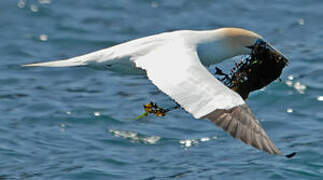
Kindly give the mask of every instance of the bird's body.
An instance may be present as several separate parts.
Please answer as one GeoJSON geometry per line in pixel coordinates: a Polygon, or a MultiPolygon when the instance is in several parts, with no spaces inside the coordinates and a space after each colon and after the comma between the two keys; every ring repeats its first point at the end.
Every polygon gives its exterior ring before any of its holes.
{"type": "MultiPolygon", "coordinates": [[[[162,33],[134,40],[91,53],[65,60],[55,61],[25,65],[26,66],[64,67],[77,66],[103,67],[115,71],[123,71],[129,73],[135,73],[139,71],[145,70],[148,77],[159,89],[168,95],[196,118],[207,118],[230,133],[234,137],[239,139],[248,144],[272,154],[282,154],[271,141],[242,98],[238,94],[227,87],[211,75],[205,66],[218,63],[224,60],[238,55],[251,54],[251,46],[255,44],[258,40],[263,38],[260,35],[243,29],[235,28],[222,28],[217,30],[197,31],[185,30],[162,33]]],[[[276,51],[272,53],[280,53],[276,51]]]]}

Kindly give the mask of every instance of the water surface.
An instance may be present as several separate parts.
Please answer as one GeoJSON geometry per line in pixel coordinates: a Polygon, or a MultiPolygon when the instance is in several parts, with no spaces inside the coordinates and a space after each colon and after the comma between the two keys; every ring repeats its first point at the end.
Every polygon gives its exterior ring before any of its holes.
{"type": "Polygon", "coordinates": [[[319,0],[259,1],[235,0],[231,1],[149,0],[109,0],[76,1],[72,0],[59,1],[55,0],[1,0],[0,5],[0,85],[0,179],[173,179],[323,179],[323,110],[323,30],[322,17],[323,2],[319,0]],[[198,120],[181,110],[171,112],[165,118],[150,117],[139,120],[133,119],[143,112],[142,105],[152,100],[164,106],[172,106],[172,101],[155,87],[145,77],[122,75],[104,71],[98,71],[86,68],[21,68],[20,64],[71,57],[107,47],[132,39],[170,30],[183,29],[211,29],[234,26],[249,29],[260,34],[290,58],[290,64],[284,71],[281,82],[275,82],[261,91],[253,93],[247,102],[272,139],[283,152],[288,153],[294,151],[299,152],[295,158],[289,159],[267,155],[233,139],[223,131],[206,120],[198,120]]]}

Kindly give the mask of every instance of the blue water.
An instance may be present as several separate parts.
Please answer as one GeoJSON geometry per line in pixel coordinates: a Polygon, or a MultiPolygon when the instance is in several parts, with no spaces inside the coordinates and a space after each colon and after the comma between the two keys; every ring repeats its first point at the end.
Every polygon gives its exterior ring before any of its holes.
{"type": "Polygon", "coordinates": [[[290,0],[286,1],[242,0],[224,1],[160,0],[63,0],[0,0],[0,85],[0,179],[134,179],[138,180],[181,179],[189,180],[202,179],[323,179],[323,22],[323,0],[290,0]],[[213,29],[226,26],[242,27],[252,30],[260,34],[290,58],[290,63],[283,73],[281,82],[275,82],[263,90],[254,93],[249,97],[248,104],[261,122],[272,139],[284,153],[299,152],[293,159],[269,155],[254,149],[234,139],[206,120],[198,120],[181,110],[174,111],[161,118],[151,116],[138,120],[133,119],[143,112],[142,105],[152,100],[166,107],[172,105],[172,101],[149,82],[145,77],[124,75],[84,68],[20,68],[21,64],[72,57],[136,38],[160,32],[181,29],[213,29]]]}

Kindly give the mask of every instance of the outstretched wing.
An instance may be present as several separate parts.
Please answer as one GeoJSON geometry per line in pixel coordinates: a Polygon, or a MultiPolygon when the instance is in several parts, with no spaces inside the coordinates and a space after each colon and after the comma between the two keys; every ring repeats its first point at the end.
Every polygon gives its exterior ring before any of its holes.
{"type": "Polygon", "coordinates": [[[215,78],[212,75],[201,63],[194,46],[190,47],[185,43],[181,41],[167,43],[155,49],[149,53],[142,56],[134,56],[131,60],[135,62],[136,66],[146,70],[148,78],[162,91],[168,95],[196,118],[206,118],[222,128],[234,137],[256,148],[267,152],[271,154],[282,154],[270,139],[258,121],[240,96],[232,90],[228,88],[215,78]]]}
{"type": "Polygon", "coordinates": [[[127,42],[105,49],[65,60],[47,62],[24,65],[25,66],[67,67],[74,66],[104,66],[117,63],[124,59],[131,60],[128,62],[133,62],[138,67],[146,70],[148,78],[162,91],[168,95],[196,118],[208,118],[214,123],[222,128],[234,137],[256,148],[267,152],[271,154],[282,154],[272,142],[243,100],[237,93],[228,88],[215,78],[211,74],[201,63],[197,54],[195,46],[186,42],[176,34],[168,33],[161,34],[147,37],[127,42]]]}

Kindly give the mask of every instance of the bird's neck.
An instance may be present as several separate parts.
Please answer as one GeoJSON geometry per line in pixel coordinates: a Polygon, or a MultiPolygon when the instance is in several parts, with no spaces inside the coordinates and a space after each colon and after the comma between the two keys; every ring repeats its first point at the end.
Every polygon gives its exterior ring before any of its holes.
{"type": "Polygon", "coordinates": [[[203,65],[208,66],[214,64],[220,63],[225,60],[236,56],[248,53],[243,50],[239,48],[234,48],[228,45],[227,41],[228,41],[223,31],[219,30],[201,31],[197,32],[198,35],[196,41],[196,47],[201,61],[203,65]]]}

